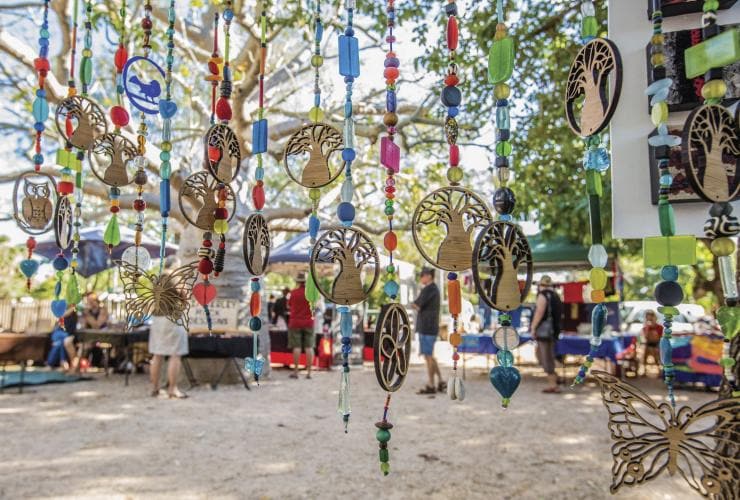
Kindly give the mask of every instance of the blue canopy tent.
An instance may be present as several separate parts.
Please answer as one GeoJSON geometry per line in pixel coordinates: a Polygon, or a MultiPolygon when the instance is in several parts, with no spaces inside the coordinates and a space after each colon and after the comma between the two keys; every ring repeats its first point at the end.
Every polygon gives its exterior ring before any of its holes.
{"type": "MultiPolygon", "coordinates": [[[[125,249],[134,244],[135,232],[127,227],[120,227],[121,241],[113,250],[109,257],[107,246],[103,241],[105,226],[96,226],[96,227],[84,228],[80,230],[80,239],[78,259],[79,263],[77,271],[82,277],[88,277],[113,267],[113,260],[120,259],[125,249]]],[[[39,240],[34,252],[39,255],[51,260],[60,252],[52,231],[39,240]]],[[[152,258],[159,258],[159,243],[143,239],[141,246],[147,250],[152,258]]],[[[167,243],[165,249],[165,256],[173,255],[177,250],[177,245],[167,243]]],[[[67,259],[71,258],[71,247],[63,252],[67,259]]]]}

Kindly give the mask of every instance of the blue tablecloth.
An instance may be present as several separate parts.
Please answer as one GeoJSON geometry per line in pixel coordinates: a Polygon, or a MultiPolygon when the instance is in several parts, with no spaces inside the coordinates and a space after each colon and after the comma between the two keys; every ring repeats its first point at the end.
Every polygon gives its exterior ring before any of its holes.
{"type": "MultiPolygon", "coordinates": [[[[604,338],[602,343],[597,352],[596,357],[610,360],[616,363],[616,356],[630,345],[636,335],[630,334],[625,334],[616,337],[604,338]]],[[[464,335],[461,344],[458,348],[459,353],[480,354],[494,354],[498,351],[490,336],[470,335],[464,335]]],[[[567,335],[561,335],[556,345],[556,354],[561,355],[586,355],[590,348],[590,337],[567,335]]],[[[521,344],[532,340],[531,335],[520,335],[521,344]]]]}

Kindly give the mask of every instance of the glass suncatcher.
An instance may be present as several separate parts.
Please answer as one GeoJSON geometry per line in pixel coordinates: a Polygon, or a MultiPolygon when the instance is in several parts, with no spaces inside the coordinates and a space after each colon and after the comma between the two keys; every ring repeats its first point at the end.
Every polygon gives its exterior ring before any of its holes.
{"type": "Polygon", "coordinates": [[[453,373],[448,381],[447,390],[451,399],[462,401],[465,396],[463,380],[457,373],[459,356],[457,349],[463,338],[459,331],[459,316],[462,307],[461,286],[457,274],[471,268],[473,255],[472,239],[475,232],[491,222],[491,214],[484,200],[472,191],[459,185],[464,173],[460,165],[460,150],[457,144],[459,128],[457,118],[462,100],[456,58],[459,41],[458,8],[454,0],[448,0],[445,6],[445,13],[448,17],[445,36],[448,53],[447,74],[441,94],[441,102],[447,109],[444,130],[449,152],[449,167],[447,171],[448,186],[429,193],[416,208],[411,221],[412,233],[416,247],[424,258],[435,267],[448,271],[447,292],[449,309],[453,319],[453,330],[448,339],[453,348],[453,373]],[[432,249],[423,241],[433,240],[437,249],[432,249]]]}

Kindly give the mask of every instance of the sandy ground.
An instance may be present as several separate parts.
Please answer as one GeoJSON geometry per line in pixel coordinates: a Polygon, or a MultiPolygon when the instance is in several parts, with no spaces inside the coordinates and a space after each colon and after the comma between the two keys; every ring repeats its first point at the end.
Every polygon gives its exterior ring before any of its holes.
{"type": "MultiPolygon", "coordinates": [[[[290,380],[286,370],[273,370],[272,379],[249,393],[239,386],[225,386],[215,391],[203,387],[192,390],[190,399],[178,401],[148,398],[145,376],[134,376],[130,387],[124,387],[122,376],[97,377],[92,381],[35,388],[31,394],[0,394],[0,419],[1,425],[0,498],[400,498],[507,498],[590,499],[609,498],[611,457],[606,413],[594,384],[558,395],[541,394],[545,381],[532,369],[525,369],[525,376],[509,410],[503,411],[482,367],[467,367],[467,399],[462,403],[452,402],[445,396],[418,396],[414,392],[423,385],[422,366],[414,366],[403,389],[393,397],[391,421],[395,424],[390,445],[391,475],[384,477],[379,473],[374,423],[380,415],[384,396],[376,384],[371,364],[352,370],[352,416],[349,434],[344,434],[336,408],[339,372],[319,372],[311,379],[290,380]]],[[[626,489],[614,498],[682,499],[696,497],[687,486],[668,478],[637,489],[626,489]]],[[[713,397],[709,393],[680,391],[679,402],[696,405],[713,397]]],[[[655,379],[640,384],[653,396],[663,395],[663,386],[655,379]]]]}

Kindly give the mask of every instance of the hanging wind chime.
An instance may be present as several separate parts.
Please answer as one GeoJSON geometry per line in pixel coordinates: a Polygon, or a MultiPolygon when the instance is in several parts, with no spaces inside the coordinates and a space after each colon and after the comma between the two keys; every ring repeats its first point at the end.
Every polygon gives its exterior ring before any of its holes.
{"type": "MultiPolygon", "coordinates": [[[[721,33],[717,20],[717,2],[705,1],[703,5],[703,41],[685,51],[686,77],[693,78],[704,75],[704,83],[700,91],[705,103],[691,112],[684,125],[682,147],[686,176],[697,195],[712,205],[709,211],[710,217],[704,225],[705,236],[711,241],[710,250],[717,257],[720,278],[726,303],[717,311],[717,319],[724,335],[724,352],[720,362],[733,397],[740,397],[740,391],[735,373],[735,360],[730,353],[731,343],[740,331],[740,314],[737,281],[733,255],[737,249],[734,239],[740,232],[740,225],[730,202],[740,195],[740,178],[737,171],[740,155],[740,133],[738,129],[738,115],[732,113],[721,104],[728,88],[723,79],[723,67],[740,60],[739,31],[731,28],[721,33]]],[[[664,345],[661,340],[661,356],[668,358],[670,345],[664,345]]],[[[661,117],[667,116],[667,111],[661,109],[661,117]]]]}
{"type": "Polygon", "coordinates": [[[608,280],[606,269],[608,255],[603,243],[601,219],[602,175],[610,166],[610,157],[601,134],[608,125],[618,103],[622,81],[622,66],[621,57],[615,44],[606,38],[598,36],[599,27],[593,2],[586,0],[581,3],[581,40],[584,44],[571,65],[566,85],[565,112],[568,125],[574,133],[584,139],[586,149],[583,160],[588,195],[591,245],[588,254],[588,260],[592,267],[589,276],[591,291],[591,302],[595,304],[591,316],[592,329],[589,352],[572,384],[582,384],[602,342],[601,335],[606,322],[605,290],[608,280]]]}
{"type": "Polygon", "coordinates": [[[260,277],[265,271],[269,257],[271,240],[268,224],[262,212],[265,202],[263,154],[267,153],[268,135],[268,122],[265,116],[265,77],[267,50],[267,13],[263,10],[260,17],[260,66],[258,80],[259,90],[257,118],[252,127],[252,153],[256,156],[257,164],[255,171],[255,184],[252,190],[253,213],[249,215],[245,223],[243,238],[243,253],[247,270],[253,275],[250,285],[250,320],[249,325],[253,335],[253,356],[245,359],[245,369],[248,374],[253,374],[258,383],[265,362],[264,358],[258,351],[258,337],[263,324],[260,317],[261,307],[261,288],[260,277]]]}
{"type": "Polygon", "coordinates": [[[42,150],[42,139],[49,113],[49,108],[46,96],[45,81],[51,66],[48,59],[49,47],[49,26],[48,22],[49,0],[45,0],[41,26],[39,32],[39,55],[34,61],[34,68],[37,74],[38,86],[32,106],[33,126],[35,133],[33,162],[35,169],[22,173],[16,180],[13,193],[14,217],[19,228],[29,235],[26,243],[27,257],[21,261],[19,267],[26,280],[27,292],[31,291],[32,278],[38,270],[39,262],[33,258],[33,251],[37,245],[34,237],[48,232],[53,224],[54,207],[58,196],[56,182],[52,176],[40,171],[44,161],[42,150]]]}
{"type": "Polygon", "coordinates": [[[457,144],[459,128],[457,120],[463,95],[458,87],[459,80],[456,56],[459,41],[458,8],[454,0],[448,0],[444,10],[447,16],[446,41],[448,52],[448,66],[440,101],[447,109],[444,130],[449,150],[449,167],[446,174],[450,185],[431,192],[417,206],[412,218],[411,228],[415,246],[426,261],[438,268],[448,271],[447,292],[449,309],[453,319],[453,330],[448,339],[453,348],[453,373],[448,382],[447,388],[450,399],[462,401],[465,396],[463,381],[457,374],[459,356],[457,349],[462,340],[459,330],[459,317],[462,307],[461,286],[457,274],[472,268],[473,256],[472,238],[475,232],[490,223],[492,218],[485,201],[472,191],[459,185],[464,175],[460,163],[460,150],[457,144]]]}
{"type": "Polygon", "coordinates": [[[412,333],[409,318],[405,309],[400,303],[398,294],[400,289],[393,260],[393,253],[397,246],[397,237],[393,229],[395,188],[396,184],[395,176],[400,170],[400,148],[394,141],[398,119],[396,112],[397,106],[396,82],[399,76],[399,60],[394,50],[395,37],[394,30],[396,16],[394,0],[386,0],[386,7],[388,32],[386,38],[388,45],[388,51],[385,58],[383,75],[386,82],[386,112],[384,118],[387,135],[381,138],[380,149],[380,163],[386,169],[385,194],[385,212],[388,222],[388,230],[384,236],[384,246],[389,255],[389,262],[386,268],[386,280],[383,290],[389,301],[382,306],[376,326],[374,338],[374,363],[376,378],[381,388],[387,392],[381,420],[375,424],[377,428],[376,437],[379,443],[379,456],[381,472],[386,475],[390,472],[388,443],[391,437],[390,430],[394,427],[388,420],[388,416],[392,393],[401,388],[408,372],[412,333]]]}
{"type": "Polygon", "coordinates": [[[359,229],[352,227],[355,216],[355,208],[352,203],[353,189],[351,166],[356,157],[354,137],[353,107],[352,103],[353,83],[360,76],[359,41],[354,35],[353,19],[356,5],[354,0],[345,0],[347,23],[343,34],[338,37],[339,74],[344,77],[346,92],[345,96],[343,135],[344,148],[342,152],[345,176],[341,190],[341,201],[336,208],[340,227],[327,229],[318,239],[313,247],[310,262],[310,272],[317,289],[329,301],[337,305],[337,311],[340,316],[340,325],[342,349],[342,364],[338,404],[338,412],[342,414],[345,432],[347,432],[351,410],[350,401],[349,356],[351,352],[352,318],[349,306],[363,302],[369,295],[379,278],[379,259],[376,247],[370,238],[359,229]],[[322,266],[331,267],[333,271],[330,288],[318,281],[319,270],[322,266]]]}
{"type": "Polygon", "coordinates": [[[493,196],[493,206],[498,214],[498,220],[492,222],[481,231],[476,240],[473,252],[473,276],[480,299],[499,312],[499,326],[493,334],[492,340],[498,349],[497,356],[498,365],[491,369],[489,377],[492,384],[502,397],[502,407],[507,408],[511,398],[521,382],[520,372],[513,364],[514,357],[511,351],[520,344],[519,335],[511,323],[510,312],[520,307],[528,295],[532,280],[533,266],[531,251],[526,237],[520,227],[512,221],[516,200],[515,194],[508,186],[511,168],[510,156],[512,152],[509,104],[510,88],[506,82],[512,77],[515,54],[514,40],[507,32],[503,4],[503,0],[497,0],[498,23],[492,46],[489,53],[488,70],[489,82],[494,84],[494,96],[496,100],[496,121],[495,174],[494,183],[497,187],[493,196]],[[524,286],[520,287],[518,277],[519,273],[525,273],[524,286]]]}

